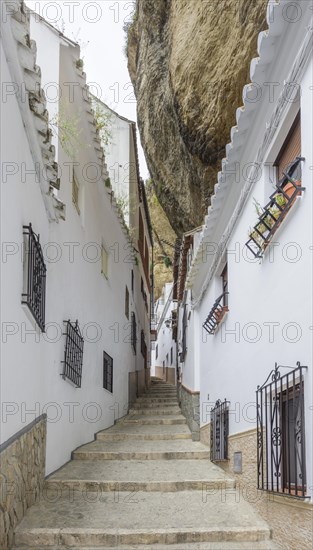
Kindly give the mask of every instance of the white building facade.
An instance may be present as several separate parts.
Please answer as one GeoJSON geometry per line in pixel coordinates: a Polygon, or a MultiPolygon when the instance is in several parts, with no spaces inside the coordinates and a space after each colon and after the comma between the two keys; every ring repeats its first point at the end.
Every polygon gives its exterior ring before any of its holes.
{"type": "MultiPolygon", "coordinates": [[[[68,461],[74,448],[94,439],[95,433],[112,425],[127,413],[132,402],[150,383],[150,269],[151,245],[148,212],[137,162],[136,191],[132,197],[135,205],[127,227],[120,205],[107,181],[109,173],[84,73],[81,66],[79,47],[42,20],[29,13],[22,1],[2,3],[1,74],[2,78],[1,133],[2,182],[1,191],[1,320],[2,334],[1,357],[1,499],[2,511],[0,516],[1,546],[8,546],[15,524],[39,496],[44,477],[68,461]],[[47,91],[58,90],[57,101],[51,99],[47,91]],[[138,249],[138,239],[144,239],[143,257],[138,249]],[[142,274],[145,278],[145,295],[142,290],[142,274]],[[37,47],[41,66],[37,65],[37,47]]],[[[131,162],[136,162],[135,128],[131,125],[126,153],[131,162]]]]}
{"type": "Polygon", "coordinates": [[[236,111],[237,125],[231,130],[231,137],[202,231],[194,233],[192,243],[185,235],[179,262],[186,265],[187,276],[176,279],[183,289],[180,298],[178,335],[181,364],[181,403],[194,434],[211,445],[211,458],[237,478],[239,498],[245,498],[255,505],[273,529],[274,537],[285,548],[311,548],[312,538],[311,526],[313,474],[312,386],[312,175],[313,157],[312,122],[313,118],[312,83],[312,3],[304,1],[289,3],[283,1],[277,4],[270,1],[267,14],[268,30],[258,36],[258,58],[251,60],[251,83],[243,89],[244,106],[236,111]],[[184,256],[184,245],[193,257],[189,267],[184,256]]]}
{"type": "Polygon", "coordinates": [[[156,301],[154,313],[156,318],[157,330],[157,337],[151,352],[152,358],[152,363],[151,374],[169,383],[176,384],[177,378],[176,372],[177,370],[177,352],[176,335],[177,321],[176,317],[177,305],[173,300],[173,283],[167,283],[164,287],[160,298],[156,301]]]}

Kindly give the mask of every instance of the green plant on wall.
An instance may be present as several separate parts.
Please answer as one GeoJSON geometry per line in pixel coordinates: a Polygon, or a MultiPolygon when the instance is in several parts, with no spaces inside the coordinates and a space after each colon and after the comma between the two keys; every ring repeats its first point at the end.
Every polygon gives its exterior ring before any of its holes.
{"type": "Polygon", "coordinates": [[[102,145],[105,150],[111,143],[112,141],[112,130],[111,132],[112,124],[112,117],[111,113],[107,111],[98,104],[96,103],[94,107],[94,116],[96,123],[96,128],[99,133],[102,145]]]}
{"type": "Polygon", "coordinates": [[[172,262],[170,258],[167,256],[165,257],[164,258],[164,265],[168,268],[172,266],[172,262]]]}
{"type": "Polygon", "coordinates": [[[57,137],[64,151],[71,159],[75,158],[79,145],[81,145],[79,138],[80,134],[79,123],[79,115],[75,116],[69,114],[69,110],[63,105],[61,105],[58,114],[49,121],[53,135],[57,137]]]}
{"type": "Polygon", "coordinates": [[[84,69],[84,60],[83,58],[79,58],[76,62],[76,65],[77,69],[82,70],[84,69]]]}

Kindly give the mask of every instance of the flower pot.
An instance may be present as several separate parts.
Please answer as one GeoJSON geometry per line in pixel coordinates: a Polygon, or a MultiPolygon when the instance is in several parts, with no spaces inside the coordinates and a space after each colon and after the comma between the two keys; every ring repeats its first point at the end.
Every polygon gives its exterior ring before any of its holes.
{"type": "MultiPolygon", "coordinates": [[[[290,199],[294,194],[294,198],[295,200],[296,196],[301,195],[301,190],[299,190],[296,194],[296,189],[294,185],[290,182],[288,182],[283,188],[283,190],[287,195],[290,199]]],[[[301,182],[302,181],[298,180],[294,183],[299,187],[301,187],[301,182]]]]}
{"type": "Polygon", "coordinates": [[[228,307],[226,306],[224,306],[220,309],[216,309],[214,313],[214,315],[216,319],[217,323],[220,323],[223,318],[225,314],[228,310],[228,307]]]}

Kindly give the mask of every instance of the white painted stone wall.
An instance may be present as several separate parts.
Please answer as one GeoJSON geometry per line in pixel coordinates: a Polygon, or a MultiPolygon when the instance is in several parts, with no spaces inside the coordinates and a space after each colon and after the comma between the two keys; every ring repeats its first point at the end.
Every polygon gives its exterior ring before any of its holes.
{"type": "Polygon", "coordinates": [[[172,287],[172,283],[169,283],[164,286],[160,299],[156,301],[155,312],[158,323],[158,328],[157,339],[155,343],[154,349],[152,352],[152,372],[155,373],[155,367],[167,367],[171,367],[176,369],[176,343],[172,337],[172,329],[171,324],[168,328],[166,325],[165,320],[171,318],[171,314],[174,309],[176,309],[176,305],[171,298],[172,287]],[[158,355],[156,358],[156,346],[158,349],[158,355]],[[172,350],[172,362],[171,359],[171,348],[172,350]]]}
{"type": "MultiPolygon", "coordinates": [[[[201,409],[201,426],[209,422],[209,411],[217,399],[226,399],[230,401],[230,435],[256,427],[255,391],[258,385],[262,385],[276,363],[296,367],[297,360],[308,368],[304,375],[307,485],[312,493],[312,413],[312,296],[312,209],[313,199],[312,182],[313,150],[312,127],[313,112],[312,91],[312,57],[297,81],[301,89],[301,99],[289,102],[265,154],[259,179],[252,188],[227,245],[227,253],[222,255],[214,276],[205,290],[201,304],[197,302],[211,266],[216,257],[216,250],[238,201],[244,185],[247,165],[255,160],[257,151],[262,142],[270,118],[276,106],[280,93],[294,63],[307,31],[309,14],[302,10],[302,19],[279,38],[279,45],[272,40],[268,46],[268,64],[262,75],[262,83],[267,82],[277,83],[273,100],[269,100],[269,88],[264,88],[255,113],[251,115],[250,122],[241,136],[242,144],[238,160],[240,164],[240,178],[227,189],[219,215],[215,220],[210,239],[207,243],[207,254],[199,265],[199,269],[192,286],[193,299],[196,304],[188,327],[187,354],[183,369],[183,378],[192,390],[200,389],[201,409]],[[302,165],[302,184],[306,189],[289,213],[274,237],[275,247],[266,251],[262,261],[250,261],[245,247],[249,230],[256,222],[257,216],[253,203],[254,197],[264,206],[273,190],[270,166],[277,156],[296,114],[301,106],[301,128],[302,156],[306,158],[302,165]],[[229,291],[229,312],[213,337],[203,332],[202,326],[221,290],[221,273],[227,258],[228,263],[229,291]],[[197,371],[198,365],[200,370],[199,385],[197,381],[197,371]]],[[[288,369],[282,369],[282,374],[287,373],[288,369]]]]}
{"type": "MultiPolygon", "coordinates": [[[[129,261],[129,245],[107,191],[95,168],[99,161],[94,149],[90,123],[86,114],[86,103],[78,86],[75,103],[68,103],[68,113],[73,116],[79,114],[79,139],[75,159],[75,174],[80,186],[80,216],[72,202],[71,165],[72,161],[59,146],[59,162],[61,170],[61,186],[57,197],[66,204],[66,221],[56,224],[48,221],[40,189],[35,177],[32,153],[24,128],[16,96],[11,95],[2,114],[2,127],[5,131],[1,154],[3,159],[14,159],[18,165],[18,171],[3,183],[1,201],[1,235],[3,255],[1,270],[1,318],[2,322],[1,379],[2,421],[1,442],[5,441],[41,414],[48,413],[46,474],[58,468],[68,460],[73,449],[93,439],[94,433],[111,425],[128,411],[128,377],[130,372],[144,368],[140,350],[140,324],[138,328],[137,356],[133,355],[130,340],[130,324],[125,315],[125,286],[130,290],[130,311],[137,309],[139,277],[139,269],[129,261]],[[28,310],[21,306],[21,296],[23,284],[22,241],[22,225],[31,223],[35,232],[39,234],[47,265],[46,316],[46,334],[39,333],[28,310]],[[82,378],[82,387],[77,389],[61,377],[65,341],[63,320],[79,321],[85,341],[82,378]],[[114,358],[113,394],[103,389],[103,350],[114,358]],[[108,280],[101,272],[100,251],[103,244],[109,254],[108,280]],[[131,269],[135,270],[135,293],[131,293],[131,269]],[[25,177],[25,170],[33,171],[25,177]]],[[[60,81],[80,83],[82,78],[75,68],[75,47],[61,47],[60,66],[60,81]]],[[[6,83],[12,80],[6,60],[2,53],[2,77],[6,83]]],[[[45,42],[49,42],[51,31],[46,27],[42,33],[45,42]]],[[[51,67],[43,79],[46,83],[53,71],[51,67]]],[[[142,325],[149,326],[147,320],[141,321],[142,325]]]]}

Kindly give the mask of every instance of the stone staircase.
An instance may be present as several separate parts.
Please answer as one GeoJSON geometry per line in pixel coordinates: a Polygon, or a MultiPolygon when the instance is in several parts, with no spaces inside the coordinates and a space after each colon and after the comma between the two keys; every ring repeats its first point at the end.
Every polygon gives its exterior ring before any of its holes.
{"type": "Polygon", "coordinates": [[[110,428],[97,434],[95,441],[81,447],[73,452],[72,460],[46,480],[45,490],[40,501],[30,509],[15,531],[15,549],[50,550],[76,548],[83,550],[107,550],[111,549],[132,550],[161,549],[182,550],[270,550],[276,548],[271,540],[271,534],[267,525],[243,498],[239,501],[234,486],[234,480],[228,477],[223,470],[210,462],[208,448],[199,442],[193,442],[184,417],[180,414],[175,387],[159,380],[153,380],[150,391],[136,401],[127,417],[110,428]]]}

